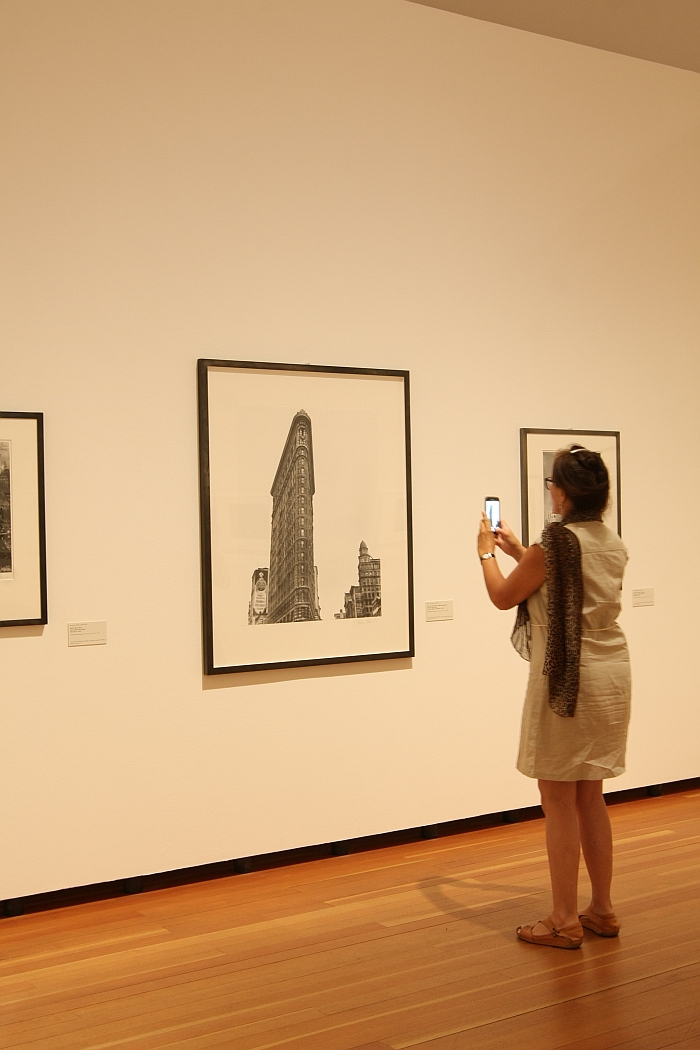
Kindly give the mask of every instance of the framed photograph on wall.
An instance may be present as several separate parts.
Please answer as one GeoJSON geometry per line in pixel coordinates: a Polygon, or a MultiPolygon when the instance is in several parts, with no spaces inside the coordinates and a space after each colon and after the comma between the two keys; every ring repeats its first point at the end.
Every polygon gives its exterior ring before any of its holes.
{"type": "Polygon", "coordinates": [[[43,413],[0,412],[0,627],[47,624],[47,610],[43,424],[43,413]]]}
{"type": "Polygon", "coordinates": [[[620,431],[582,431],[528,428],[520,430],[522,540],[525,546],[538,540],[545,525],[550,521],[559,519],[553,512],[551,497],[544,479],[551,476],[554,457],[560,449],[577,444],[601,454],[610,475],[610,502],[603,521],[621,536],[620,477],[620,431]]]}
{"type": "Polygon", "coordinates": [[[198,367],[201,539],[204,671],[209,675],[256,670],[413,656],[414,645],[409,396],[409,374],[404,371],[200,359],[198,367]]]}

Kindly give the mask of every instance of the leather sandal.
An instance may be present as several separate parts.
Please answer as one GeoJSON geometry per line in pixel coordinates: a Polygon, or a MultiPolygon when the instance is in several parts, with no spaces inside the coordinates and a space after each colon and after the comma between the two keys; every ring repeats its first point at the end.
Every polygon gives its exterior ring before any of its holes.
{"type": "Polygon", "coordinates": [[[617,937],[619,933],[621,925],[614,913],[604,916],[600,916],[593,913],[587,908],[579,916],[579,920],[584,928],[602,937],[617,937]]]}
{"type": "Polygon", "coordinates": [[[547,934],[536,934],[532,932],[537,924],[519,926],[516,931],[518,938],[529,943],[571,950],[580,948],[583,940],[583,927],[579,921],[557,929],[549,918],[538,920],[548,930],[547,934]]]}

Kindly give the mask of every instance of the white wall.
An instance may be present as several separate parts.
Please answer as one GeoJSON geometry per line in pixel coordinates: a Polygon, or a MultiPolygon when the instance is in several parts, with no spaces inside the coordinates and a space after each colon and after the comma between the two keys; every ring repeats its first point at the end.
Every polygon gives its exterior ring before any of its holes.
{"type": "Polygon", "coordinates": [[[698,769],[697,600],[700,578],[693,539],[700,508],[698,489],[699,76],[392,0],[14,0],[2,5],[3,230],[1,408],[45,412],[50,624],[44,629],[0,631],[2,836],[0,898],[533,804],[537,789],[513,769],[527,667],[508,645],[512,617],[488,606],[473,545],[484,493],[499,492],[507,521],[519,522],[518,429],[523,426],[622,430],[623,533],[631,551],[624,618],[633,658],[634,710],[627,774],[609,788],[696,777],[698,769]],[[195,377],[198,356],[411,369],[412,382],[417,649],[416,660],[205,679],[201,676],[195,377]],[[107,619],[108,646],[68,650],[67,621],[107,619]],[[426,624],[420,615],[426,599],[455,599],[455,621],[426,624]],[[631,609],[630,588],[655,587],[655,608],[631,609]]]}

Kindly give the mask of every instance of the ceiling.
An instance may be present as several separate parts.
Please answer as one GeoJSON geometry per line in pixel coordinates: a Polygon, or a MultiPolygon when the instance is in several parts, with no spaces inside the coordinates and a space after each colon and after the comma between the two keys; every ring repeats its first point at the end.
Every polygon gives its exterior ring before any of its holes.
{"type": "Polygon", "coordinates": [[[700,72],[700,0],[410,0],[408,1],[535,33],[684,69],[700,72]]]}

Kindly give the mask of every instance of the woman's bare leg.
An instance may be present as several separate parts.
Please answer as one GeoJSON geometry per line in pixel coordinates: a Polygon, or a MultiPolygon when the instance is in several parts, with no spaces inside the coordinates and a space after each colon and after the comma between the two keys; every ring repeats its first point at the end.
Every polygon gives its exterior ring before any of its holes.
{"type": "Polygon", "coordinates": [[[609,816],[602,791],[603,781],[577,781],[576,786],[576,805],[581,843],[585,862],[591,883],[592,892],[590,909],[594,914],[605,916],[614,913],[610,894],[612,877],[613,857],[612,834],[609,816]]]}
{"type": "Polygon", "coordinates": [[[553,899],[552,922],[557,929],[578,922],[578,909],[577,892],[580,851],[579,824],[577,818],[577,783],[540,780],[539,785],[546,824],[546,840],[553,899]]]}

